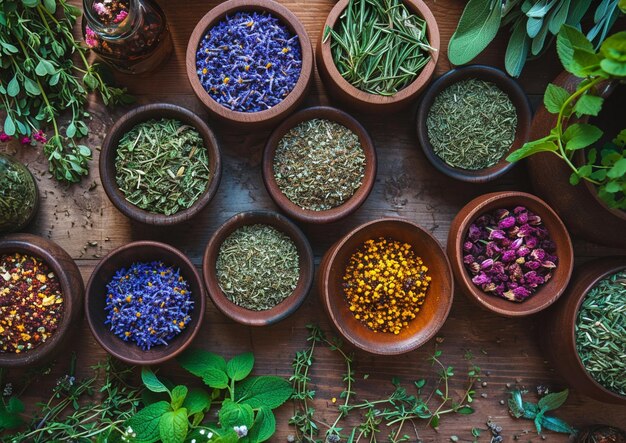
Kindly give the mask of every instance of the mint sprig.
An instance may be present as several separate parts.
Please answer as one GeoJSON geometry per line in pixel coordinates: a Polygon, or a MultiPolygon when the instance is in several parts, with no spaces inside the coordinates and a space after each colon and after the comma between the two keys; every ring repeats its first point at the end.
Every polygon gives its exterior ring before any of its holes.
{"type": "Polygon", "coordinates": [[[522,400],[524,395],[527,391],[517,390],[511,391],[511,397],[508,401],[509,411],[512,416],[516,418],[523,418],[533,420],[538,434],[542,432],[543,428],[561,433],[573,434],[577,431],[564,421],[556,417],[545,415],[548,411],[555,410],[564,404],[570,391],[566,390],[556,393],[552,393],[545,396],[540,399],[537,404],[522,400]]]}

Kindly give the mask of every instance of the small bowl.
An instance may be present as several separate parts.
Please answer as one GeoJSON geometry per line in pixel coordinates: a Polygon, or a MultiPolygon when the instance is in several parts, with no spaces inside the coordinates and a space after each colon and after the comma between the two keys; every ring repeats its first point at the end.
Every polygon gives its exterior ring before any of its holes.
{"type": "Polygon", "coordinates": [[[74,326],[80,322],[82,314],[84,285],[79,269],[68,253],[57,244],[45,238],[30,234],[22,233],[3,236],[0,240],[0,255],[18,252],[34,256],[46,263],[50,269],[56,276],[60,284],[63,297],[64,309],[62,318],[54,334],[45,342],[31,350],[20,354],[6,353],[0,353],[0,367],[33,367],[50,360],[60,353],[68,344],[73,333],[78,329],[74,326]]]}
{"type": "Polygon", "coordinates": [[[319,106],[305,109],[293,114],[279,125],[271,135],[266,144],[263,156],[263,164],[262,168],[264,184],[270,196],[279,207],[289,216],[299,221],[309,223],[330,223],[341,219],[356,211],[366,200],[373,187],[376,177],[377,161],[375,148],[369,135],[363,126],[354,118],[348,114],[338,109],[330,107],[319,106]],[[302,122],[317,118],[324,119],[338,123],[344,126],[357,134],[365,155],[366,161],[363,181],[359,189],[345,202],[341,205],[328,210],[318,211],[304,209],[289,200],[281,191],[274,177],[273,165],[277,147],[280,140],[290,129],[302,122]]]}
{"type": "Polygon", "coordinates": [[[399,218],[384,218],[366,223],[356,228],[344,236],[327,251],[322,260],[318,274],[319,291],[323,306],[339,334],[348,342],[360,349],[377,355],[394,355],[409,352],[421,346],[434,336],[444,324],[452,305],[454,286],[450,264],[439,242],[427,231],[415,223],[399,218]],[[351,256],[366,240],[387,237],[412,245],[416,254],[422,258],[432,279],[424,302],[418,315],[397,335],[372,331],[355,318],[345,299],[342,284],[343,274],[351,256]]]}
{"type": "Polygon", "coordinates": [[[335,65],[331,52],[330,41],[323,42],[324,29],[328,26],[333,29],[341,15],[348,5],[350,0],[339,0],[331,10],[325,21],[316,50],[316,61],[318,70],[322,79],[330,94],[347,105],[359,111],[372,113],[377,112],[396,112],[408,106],[419,94],[428,83],[433,75],[440,51],[440,38],[439,29],[434,16],[426,4],[421,0],[403,0],[409,10],[423,18],[427,24],[427,32],[429,44],[436,50],[431,52],[431,60],[427,63],[414,81],[392,96],[385,96],[367,93],[355,87],[343,78],[335,65]]]}
{"type": "Polygon", "coordinates": [[[566,288],[571,276],[573,267],[573,249],[568,231],[558,216],[544,201],[533,195],[527,193],[511,191],[504,191],[481,195],[466,204],[452,221],[447,242],[447,251],[455,278],[461,289],[470,299],[478,305],[501,316],[510,317],[522,317],[537,313],[551,305],[559,298],[566,288]],[[473,283],[470,274],[465,268],[463,261],[463,243],[471,223],[482,214],[501,208],[511,208],[519,205],[524,206],[539,216],[547,229],[552,240],[556,245],[556,253],[559,261],[551,279],[540,287],[533,295],[523,302],[514,302],[485,293],[473,283]]]}
{"type": "Polygon", "coordinates": [[[286,7],[272,0],[229,0],[211,9],[197,24],[190,37],[186,52],[186,66],[187,76],[195,94],[213,116],[230,125],[240,127],[244,125],[248,128],[260,128],[272,126],[293,112],[304,99],[312,81],[313,71],[313,52],[310,40],[303,25],[293,13],[286,7]],[[255,112],[240,112],[231,110],[223,106],[210,97],[200,82],[197,74],[196,61],[196,51],[207,30],[216,24],[227,15],[233,14],[240,11],[253,12],[267,12],[280,20],[292,34],[297,35],[301,46],[302,64],[300,76],[292,91],[278,104],[267,110],[255,112]]]}
{"type": "Polygon", "coordinates": [[[284,319],[296,311],[304,301],[311,287],[314,271],[313,254],[308,240],[299,228],[287,218],[277,213],[269,211],[250,211],[237,214],[226,221],[212,236],[205,250],[203,260],[203,271],[204,283],[215,306],[225,315],[238,323],[250,326],[263,326],[273,324],[284,319]],[[255,224],[263,224],[268,225],[289,236],[296,246],[299,257],[300,276],[296,287],[292,294],[271,309],[260,311],[249,310],[230,301],[219,286],[216,270],[216,264],[220,248],[225,239],[240,227],[255,224]]]}
{"type": "Polygon", "coordinates": [[[417,114],[417,134],[420,145],[428,160],[441,172],[457,180],[474,183],[484,183],[498,178],[514,167],[515,163],[507,162],[506,156],[523,145],[529,138],[532,113],[529,101],[525,93],[518,83],[501,70],[490,66],[476,65],[469,65],[450,70],[432,83],[422,97],[417,114]],[[499,162],[488,168],[477,170],[471,170],[453,167],[449,165],[436,154],[428,138],[427,121],[428,115],[436,97],[445,89],[455,83],[469,79],[475,79],[491,82],[508,95],[516,109],[518,121],[514,140],[507,154],[503,155],[499,162]]]}
{"type": "Polygon", "coordinates": [[[105,137],[100,154],[99,165],[100,178],[104,189],[110,200],[118,210],[131,219],[145,224],[159,226],[169,226],[187,221],[196,215],[205,208],[216,194],[221,178],[221,157],[217,140],[214,134],[207,124],[189,110],[176,105],[162,103],[140,106],[123,115],[113,126],[105,137]],[[127,201],[124,195],[117,186],[116,181],[115,159],[118,145],[121,138],[136,125],[149,120],[162,118],[176,119],[196,129],[204,141],[204,146],[208,153],[210,170],[212,175],[205,191],[192,206],[171,215],[166,215],[147,211],[140,208],[127,201]]]}
{"type": "Polygon", "coordinates": [[[541,341],[545,352],[554,366],[557,373],[562,375],[568,383],[578,391],[599,401],[626,405],[626,397],[605,388],[591,377],[584,367],[577,351],[575,335],[575,326],[579,310],[586,295],[599,281],[615,273],[626,269],[626,257],[606,257],[589,262],[578,268],[561,301],[552,308],[546,312],[545,331],[541,341]]]}
{"type": "Polygon", "coordinates": [[[204,289],[199,275],[195,267],[185,255],[178,250],[166,244],[152,241],[136,241],[128,244],[114,250],[104,257],[94,270],[87,285],[85,301],[85,312],[89,326],[96,340],[111,355],[129,364],[136,365],[148,365],[159,364],[176,356],[189,346],[200,329],[204,317],[205,307],[205,300],[204,289]],[[182,332],[169,341],[168,345],[160,345],[147,350],[142,350],[135,342],[127,342],[114,335],[105,323],[106,315],[105,307],[106,295],[106,287],[118,270],[122,268],[128,268],[135,262],[162,261],[165,265],[180,269],[180,275],[186,280],[189,285],[194,304],[190,323],[182,332]]]}

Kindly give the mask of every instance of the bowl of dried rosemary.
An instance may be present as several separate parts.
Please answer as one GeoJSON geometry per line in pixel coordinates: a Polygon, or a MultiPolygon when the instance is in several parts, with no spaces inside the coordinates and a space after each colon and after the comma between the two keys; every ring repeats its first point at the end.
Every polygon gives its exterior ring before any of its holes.
{"type": "Polygon", "coordinates": [[[340,110],[332,107],[319,106],[305,109],[292,115],[280,124],[271,135],[266,144],[263,157],[263,178],[266,189],[273,200],[288,216],[300,221],[310,223],[329,223],[342,219],[355,211],[364,203],[372,189],[376,178],[377,160],[374,144],[366,130],[355,118],[340,110]]]}
{"type": "Polygon", "coordinates": [[[296,311],[303,302],[311,288],[314,271],[313,253],[307,238],[295,224],[285,217],[272,211],[250,211],[237,214],[225,222],[212,236],[205,250],[203,260],[203,277],[208,293],[214,304],[224,315],[241,324],[252,326],[262,326],[272,324],[282,320],[296,311]]]}
{"type": "Polygon", "coordinates": [[[99,162],[100,176],[104,190],[115,207],[130,219],[146,224],[159,226],[174,225],[191,219],[206,207],[217,192],[221,176],[221,158],[217,140],[213,132],[205,122],[192,112],[179,106],[164,103],[140,106],[123,115],[113,126],[103,141],[99,162]]]}

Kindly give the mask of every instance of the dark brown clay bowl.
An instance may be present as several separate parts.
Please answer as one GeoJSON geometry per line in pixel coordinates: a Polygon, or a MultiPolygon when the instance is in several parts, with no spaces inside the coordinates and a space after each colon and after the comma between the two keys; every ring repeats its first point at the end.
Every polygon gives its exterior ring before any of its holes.
{"type": "Polygon", "coordinates": [[[576,390],[599,401],[626,405],[626,397],[618,394],[607,389],[594,380],[585,369],[576,349],[575,327],[580,307],[587,293],[601,280],[615,273],[626,269],[626,257],[608,257],[586,263],[575,270],[574,275],[562,299],[552,308],[546,312],[545,331],[544,340],[541,340],[545,352],[558,373],[576,390]]]}
{"type": "Polygon", "coordinates": [[[568,231],[556,213],[543,201],[537,197],[527,193],[511,191],[504,191],[481,195],[466,204],[452,221],[447,242],[447,251],[452,267],[456,281],[463,292],[476,304],[499,315],[507,317],[520,317],[534,314],[546,308],[555,302],[565,290],[572,274],[573,262],[573,249],[568,231]],[[463,243],[472,222],[482,214],[501,208],[512,208],[519,205],[524,206],[542,218],[543,225],[548,229],[550,237],[556,244],[557,266],[550,280],[539,288],[533,295],[523,302],[514,302],[485,293],[472,282],[470,273],[466,270],[463,261],[463,243]]]}
{"type": "Polygon", "coordinates": [[[200,277],[195,267],[185,255],[178,250],[166,244],[152,241],[136,241],[116,249],[103,258],[93,271],[87,286],[85,302],[85,311],[89,326],[98,343],[111,355],[127,363],[134,365],[148,365],[159,364],[176,356],[189,346],[198,332],[202,324],[206,305],[203,285],[200,277]],[[128,268],[135,262],[161,261],[166,265],[180,270],[180,274],[188,283],[194,303],[191,319],[186,328],[166,345],[160,345],[144,351],[135,342],[125,341],[113,334],[105,323],[106,316],[105,305],[107,293],[106,287],[116,272],[122,268],[128,268]]]}
{"type": "Polygon", "coordinates": [[[417,134],[420,145],[428,160],[441,172],[455,179],[466,182],[481,183],[494,180],[507,172],[516,165],[505,160],[508,154],[519,148],[528,140],[532,118],[532,111],[527,96],[517,82],[502,71],[491,66],[475,65],[469,65],[450,70],[432,83],[423,95],[417,113],[417,134]],[[503,155],[499,162],[488,168],[477,170],[462,169],[450,166],[435,153],[428,136],[427,123],[428,115],[436,97],[445,89],[456,82],[474,79],[491,82],[508,95],[516,109],[518,121],[514,141],[507,154],[503,155]]]}
{"type": "Polygon", "coordinates": [[[273,324],[284,319],[296,311],[304,301],[312,285],[314,270],[313,254],[308,240],[299,228],[287,218],[277,213],[269,211],[250,211],[237,214],[229,219],[213,234],[205,250],[203,260],[203,276],[205,285],[214,304],[224,315],[241,324],[251,326],[263,326],[273,324]],[[240,227],[255,224],[263,224],[271,226],[289,236],[296,246],[299,257],[300,276],[296,287],[292,294],[273,308],[261,311],[253,311],[237,305],[229,300],[219,285],[216,270],[216,264],[220,248],[225,239],[240,227]]]}
{"type": "Polygon", "coordinates": [[[296,109],[306,96],[312,80],[313,68],[313,52],[310,40],[303,25],[293,13],[286,7],[272,0],[229,0],[211,9],[198,23],[191,34],[186,52],[186,66],[187,76],[195,94],[213,116],[230,125],[239,127],[256,128],[270,127],[283,119],[296,109]],[[207,30],[216,24],[227,15],[231,15],[239,11],[254,12],[267,12],[280,20],[292,34],[297,35],[300,41],[302,57],[302,66],[300,76],[292,91],[277,105],[267,110],[256,112],[240,112],[231,110],[223,106],[210,97],[200,82],[197,74],[196,61],[196,51],[207,30]]]}
{"type": "Polygon", "coordinates": [[[450,264],[440,244],[430,233],[411,221],[398,218],[383,218],[359,226],[344,236],[327,251],[322,260],[318,274],[319,291],[323,306],[339,334],[348,342],[358,348],[373,354],[386,355],[394,355],[409,352],[421,346],[434,336],[443,325],[452,306],[454,285],[450,264]],[[345,298],[343,286],[343,274],[351,256],[366,240],[384,237],[410,244],[429,269],[428,273],[432,279],[423,304],[415,319],[397,335],[386,333],[374,332],[354,317],[345,298]]]}
{"type": "Polygon", "coordinates": [[[108,197],[116,208],[126,216],[135,221],[154,226],[169,226],[187,221],[196,215],[206,207],[215,195],[219,187],[221,176],[221,156],[217,140],[213,132],[208,125],[192,112],[180,106],[163,103],[140,106],[123,115],[113,126],[107,134],[103,142],[100,154],[99,165],[100,178],[104,189],[108,197]],[[144,210],[127,201],[124,195],[119,189],[116,183],[115,159],[118,145],[121,138],[136,125],[149,120],[161,118],[175,119],[195,128],[201,136],[204,142],[204,146],[208,153],[211,176],[205,191],[191,207],[170,215],[155,213],[144,210]]]}
{"type": "Polygon", "coordinates": [[[336,108],[320,106],[304,109],[290,116],[277,127],[271,135],[266,144],[263,157],[263,164],[262,168],[264,184],[270,196],[279,207],[289,216],[302,222],[313,223],[329,223],[342,219],[357,210],[367,198],[375,182],[377,165],[376,151],[370,136],[362,125],[350,115],[336,108]],[[364,177],[360,187],[351,198],[338,207],[323,211],[317,211],[304,209],[295,204],[282,193],[275,179],[273,165],[278,143],[289,130],[300,123],[312,119],[324,119],[338,123],[349,129],[358,136],[366,158],[364,177]]]}
{"type": "Polygon", "coordinates": [[[44,343],[27,352],[16,354],[0,353],[0,367],[32,367],[52,359],[62,351],[69,342],[73,331],[77,330],[76,325],[82,318],[84,285],[79,269],[68,253],[57,244],[47,239],[30,234],[22,233],[6,235],[0,239],[0,256],[17,252],[34,256],[45,262],[58,279],[63,296],[64,308],[63,316],[54,334],[44,343]]]}
{"type": "Polygon", "coordinates": [[[348,5],[349,0],[339,0],[330,12],[325,21],[316,50],[316,64],[321,77],[331,96],[339,100],[348,106],[363,112],[396,112],[410,105],[428,83],[433,75],[440,51],[440,38],[439,29],[434,16],[426,4],[421,0],[404,0],[405,5],[413,13],[423,18],[427,24],[427,33],[430,46],[436,50],[431,52],[431,59],[413,82],[392,96],[385,96],[367,93],[355,87],[343,78],[335,65],[331,52],[329,40],[323,42],[324,30],[327,26],[334,29],[339,18],[348,5]]]}

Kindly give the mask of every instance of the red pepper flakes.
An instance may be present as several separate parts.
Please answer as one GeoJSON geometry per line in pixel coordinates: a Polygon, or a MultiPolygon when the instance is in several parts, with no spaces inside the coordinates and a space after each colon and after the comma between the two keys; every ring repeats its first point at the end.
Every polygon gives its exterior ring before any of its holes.
{"type": "Polygon", "coordinates": [[[63,314],[63,298],[59,281],[55,275],[41,259],[31,256],[17,253],[0,256],[0,353],[19,353],[28,351],[45,342],[56,330],[63,314]]]}

